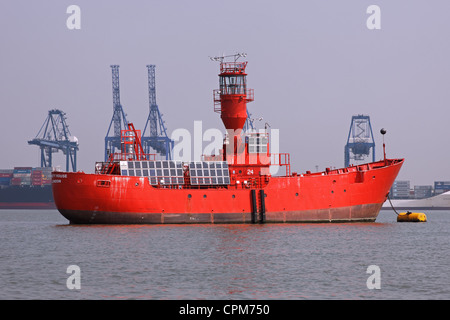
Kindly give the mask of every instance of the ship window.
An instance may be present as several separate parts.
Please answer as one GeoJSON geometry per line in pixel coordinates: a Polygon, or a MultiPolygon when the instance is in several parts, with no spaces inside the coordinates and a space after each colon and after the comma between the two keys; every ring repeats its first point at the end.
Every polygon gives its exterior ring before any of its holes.
{"type": "Polygon", "coordinates": [[[150,175],[150,176],[155,177],[156,175],[156,170],[152,169],[149,171],[150,175]]]}
{"type": "Polygon", "coordinates": [[[244,75],[233,75],[231,76],[221,76],[220,79],[220,89],[222,94],[245,94],[246,92],[246,79],[244,75]]]}
{"type": "Polygon", "coordinates": [[[135,162],[135,167],[136,169],[140,169],[141,167],[141,166],[140,162],[135,162]]]}
{"type": "Polygon", "coordinates": [[[129,170],[129,175],[131,176],[135,176],[135,174],[134,170],[129,170]]]}
{"type": "Polygon", "coordinates": [[[128,170],[122,170],[122,175],[127,176],[128,174],[128,170]]]}
{"type": "Polygon", "coordinates": [[[144,169],[143,172],[143,176],[148,176],[149,174],[149,173],[148,169],[144,169]]]}
{"type": "Polygon", "coordinates": [[[155,162],[156,168],[161,168],[162,166],[161,167],[161,162],[159,161],[157,161],[155,162]]]}
{"type": "Polygon", "coordinates": [[[155,162],[149,162],[149,168],[155,168],[155,162]]]}
{"type": "Polygon", "coordinates": [[[142,174],[141,175],[141,170],[136,170],[136,176],[141,176],[142,174]]]}
{"type": "Polygon", "coordinates": [[[130,169],[134,169],[134,163],[131,161],[129,161],[128,164],[128,168],[130,169]]]}
{"type": "Polygon", "coordinates": [[[178,184],[184,184],[184,178],[179,178],[181,177],[177,178],[178,180],[178,184]]]}
{"type": "Polygon", "coordinates": [[[166,161],[162,161],[163,168],[169,168],[169,163],[166,161]]]}
{"type": "Polygon", "coordinates": [[[142,168],[147,169],[148,167],[148,162],[144,161],[143,163],[142,161],[142,168]]]}

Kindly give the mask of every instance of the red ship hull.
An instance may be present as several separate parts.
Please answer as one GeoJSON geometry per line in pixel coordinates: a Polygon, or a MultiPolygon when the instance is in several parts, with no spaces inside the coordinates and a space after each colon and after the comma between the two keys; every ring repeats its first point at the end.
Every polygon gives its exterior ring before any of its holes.
{"type": "Polygon", "coordinates": [[[150,185],[145,177],[135,177],[115,175],[53,172],[53,193],[56,206],[60,213],[72,223],[79,224],[181,224],[204,223],[248,223],[341,222],[374,222],[403,163],[404,159],[388,159],[382,161],[319,173],[272,177],[264,188],[256,189],[232,186],[214,187],[157,187],[150,185]]]}

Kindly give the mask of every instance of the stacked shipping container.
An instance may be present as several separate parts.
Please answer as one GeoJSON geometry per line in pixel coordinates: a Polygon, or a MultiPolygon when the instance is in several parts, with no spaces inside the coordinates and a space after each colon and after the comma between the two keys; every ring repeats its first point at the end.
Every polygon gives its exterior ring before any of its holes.
{"type": "Polygon", "coordinates": [[[9,186],[10,184],[11,179],[13,175],[13,170],[5,169],[0,169],[0,187],[3,186],[9,186]]]}
{"type": "Polygon", "coordinates": [[[0,169],[0,187],[15,186],[42,186],[51,184],[51,176],[52,168],[44,167],[39,167],[35,168],[29,167],[14,167],[14,169],[0,169]]]}

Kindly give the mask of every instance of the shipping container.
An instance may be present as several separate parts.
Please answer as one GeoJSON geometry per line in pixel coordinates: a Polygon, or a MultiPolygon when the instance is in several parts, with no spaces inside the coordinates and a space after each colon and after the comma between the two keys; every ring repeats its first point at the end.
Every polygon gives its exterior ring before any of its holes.
{"type": "Polygon", "coordinates": [[[0,177],[0,185],[3,186],[8,186],[10,185],[11,177],[0,177]]]}
{"type": "Polygon", "coordinates": [[[20,178],[27,178],[31,177],[31,173],[13,173],[13,177],[20,178]]]}
{"type": "Polygon", "coordinates": [[[440,189],[441,190],[450,190],[450,181],[435,181],[434,184],[434,189],[436,190],[440,189]]]}
{"type": "Polygon", "coordinates": [[[31,174],[32,168],[30,167],[15,167],[13,171],[14,174],[21,174],[26,173],[31,174]]]}
{"type": "Polygon", "coordinates": [[[17,186],[21,184],[21,179],[19,178],[12,178],[10,184],[14,186],[17,186]]]}

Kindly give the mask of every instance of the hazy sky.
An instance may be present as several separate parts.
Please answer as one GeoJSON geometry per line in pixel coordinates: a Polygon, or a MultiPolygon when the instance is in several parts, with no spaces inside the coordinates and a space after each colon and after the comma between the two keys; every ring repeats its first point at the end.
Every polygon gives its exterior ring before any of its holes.
{"type": "MultiPolygon", "coordinates": [[[[203,120],[203,130],[223,127],[219,115],[213,112],[212,90],[218,88],[218,63],[210,61],[209,56],[247,52],[248,87],[255,89],[255,101],[247,106],[254,117],[263,117],[265,122],[280,130],[280,152],[290,152],[293,172],[344,166],[344,149],[353,114],[366,114],[370,116],[376,143],[376,159],[382,158],[381,127],[388,129],[385,138],[388,157],[404,157],[406,162],[398,178],[411,180],[412,184],[431,184],[436,180],[450,180],[450,150],[448,141],[450,128],[450,18],[450,1],[377,0],[233,1],[196,0],[182,1],[159,0],[153,1],[60,1],[22,1],[2,0],[0,4],[0,94],[1,100],[0,133],[0,168],[40,165],[39,147],[27,145],[27,141],[35,137],[47,116],[48,110],[56,108],[66,112],[71,133],[79,139],[78,170],[93,172],[95,161],[103,161],[104,139],[112,117],[111,63],[120,65],[121,101],[129,120],[142,130],[148,115],[147,64],[155,64],[157,101],[170,134],[177,127],[193,131],[194,121],[203,120]],[[77,4],[81,10],[81,30],[69,30],[66,25],[68,5],[77,4]],[[381,30],[368,30],[366,22],[370,15],[366,11],[370,5],[378,5],[381,10],[381,30]]],[[[63,155],[54,155],[54,165],[65,167],[63,155]]]]}

